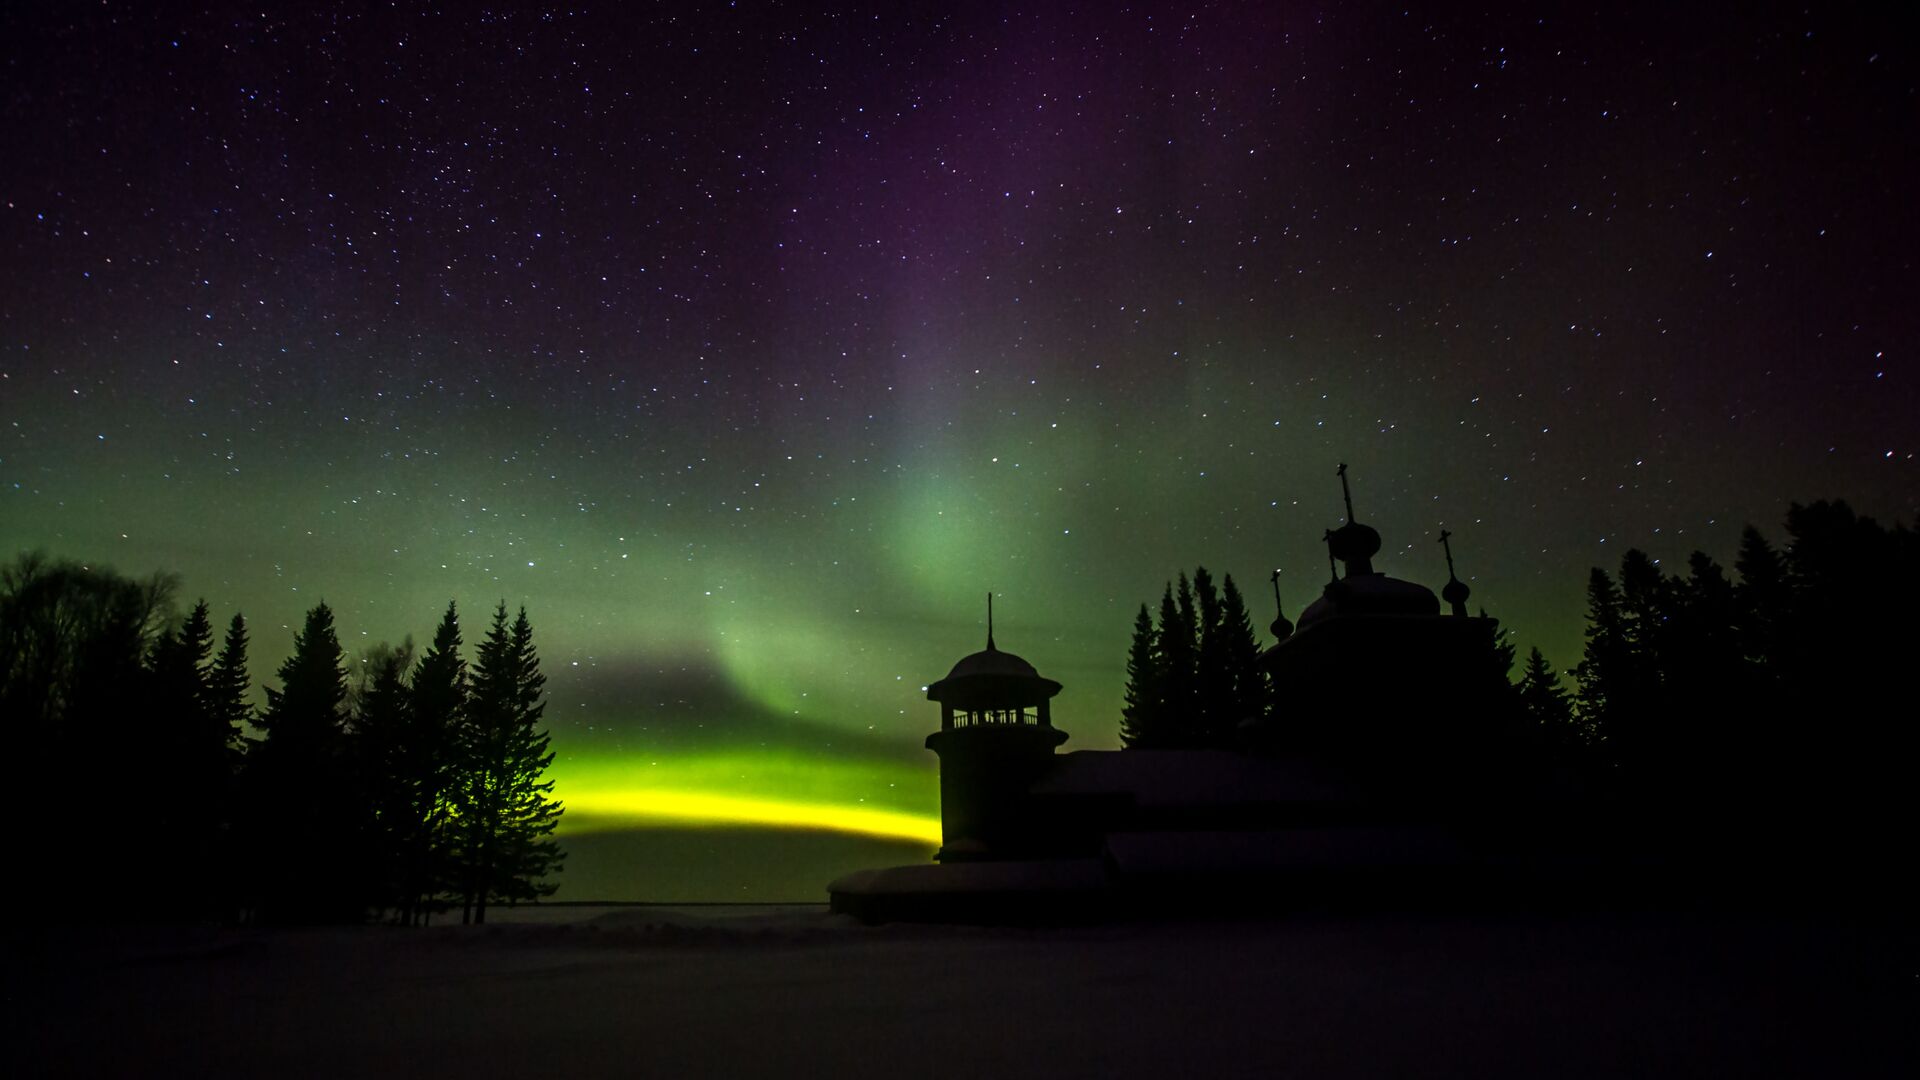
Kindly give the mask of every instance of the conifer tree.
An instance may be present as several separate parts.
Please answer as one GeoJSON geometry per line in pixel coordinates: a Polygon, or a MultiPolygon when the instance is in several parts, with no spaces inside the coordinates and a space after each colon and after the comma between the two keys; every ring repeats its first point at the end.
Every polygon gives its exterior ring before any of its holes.
{"type": "Polygon", "coordinates": [[[1159,709],[1164,696],[1163,680],[1155,644],[1155,630],[1146,605],[1142,603],[1137,614],[1127,661],[1127,681],[1122,715],[1121,738],[1126,748],[1155,748],[1159,738],[1159,709]]]}
{"type": "Polygon", "coordinates": [[[254,715],[249,699],[251,686],[248,664],[248,637],[244,617],[236,612],[230,621],[220,651],[209,667],[206,680],[206,716],[211,727],[210,736],[220,738],[224,766],[218,800],[220,810],[219,831],[215,849],[216,868],[210,876],[209,887],[224,916],[233,915],[242,889],[235,865],[241,794],[240,774],[244,766],[244,752],[249,743],[245,732],[254,715]]]}
{"type": "Polygon", "coordinates": [[[1710,768],[1714,760],[1725,762],[1731,752],[1744,755],[1746,741],[1754,735],[1748,710],[1755,700],[1747,683],[1738,626],[1740,619],[1736,589],[1717,562],[1701,551],[1690,554],[1688,575],[1673,582],[1670,595],[1672,609],[1665,648],[1659,664],[1667,688],[1663,697],[1670,724],[1676,727],[1667,740],[1681,763],[1700,772],[1710,768]]]}
{"type": "Polygon", "coordinates": [[[1164,592],[1156,635],[1156,662],[1162,693],[1157,709],[1161,735],[1157,744],[1164,747],[1192,746],[1195,721],[1194,680],[1196,665],[1193,604],[1189,583],[1182,572],[1178,600],[1171,584],[1164,592]]]}
{"type": "Polygon", "coordinates": [[[1224,730],[1231,733],[1241,721],[1264,714],[1267,696],[1266,677],[1259,667],[1259,646],[1243,596],[1229,573],[1223,578],[1221,613],[1221,630],[1223,663],[1231,684],[1224,730]]]}
{"type": "Polygon", "coordinates": [[[1229,660],[1219,595],[1211,575],[1203,565],[1196,568],[1192,583],[1195,600],[1196,648],[1193,734],[1197,745],[1210,745],[1218,741],[1238,718],[1231,716],[1236,706],[1234,676],[1229,660]]]}
{"type": "Polygon", "coordinates": [[[458,770],[457,739],[468,696],[468,669],[460,653],[462,641],[456,604],[451,601],[412,677],[410,700],[410,747],[401,769],[411,786],[410,829],[402,879],[406,922],[422,922],[430,913],[434,898],[446,885],[451,835],[448,827],[458,770]]]}
{"type": "Polygon", "coordinates": [[[166,786],[178,792],[182,785],[196,793],[203,792],[224,769],[225,740],[211,716],[212,630],[207,602],[200,600],[176,629],[163,633],[150,652],[151,693],[146,712],[149,718],[140,742],[152,772],[167,777],[166,786]]]}
{"type": "Polygon", "coordinates": [[[1590,570],[1585,654],[1575,671],[1582,720],[1602,741],[1612,738],[1611,719],[1616,699],[1623,697],[1618,683],[1626,677],[1627,645],[1619,592],[1606,570],[1596,567],[1590,570]]]}
{"type": "Polygon", "coordinates": [[[544,684],[524,607],[509,629],[504,601],[498,607],[486,638],[478,646],[461,739],[462,776],[458,786],[457,855],[462,883],[473,922],[483,924],[491,900],[518,901],[550,895],[557,886],[542,879],[559,868],[564,855],[551,837],[563,810],[561,803],[549,797],[554,782],[541,779],[553,758],[547,733],[539,730],[544,684]]]}
{"type": "Polygon", "coordinates": [[[278,754],[311,744],[336,745],[343,734],[348,679],[331,609],[323,601],[307,612],[302,630],[296,633],[293,653],[276,671],[281,687],[266,687],[267,706],[257,722],[265,735],[263,752],[278,754]]]}
{"type": "Polygon", "coordinates": [[[258,896],[266,918],[283,921],[336,921],[357,919],[361,916],[363,873],[358,857],[362,841],[361,810],[348,757],[346,718],[347,678],[331,610],[323,601],[308,612],[302,630],[296,634],[293,653],[277,670],[282,686],[266,688],[267,706],[258,721],[265,737],[249,758],[248,789],[255,811],[251,849],[260,858],[258,896]]]}
{"type": "Polygon", "coordinates": [[[207,910],[222,889],[215,881],[231,771],[227,731],[212,713],[213,632],[207,602],[200,600],[176,629],[163,635],[151,652],[151,693],[136,747],[144,763],[128,793],[143,809],[127,826],[146,838],[134,856],[144,865],[125,869],[153,886],[152,893],[163,914],[180,915],[207,910]]]}
{"type": "Polygon", "coordinates": [[[366,839],[370,894],[385,908],[391,908],[403,922],[411,918],[405,876],[413,830],[411,786],[407,773],[412,720],[410,695],[405,680],[411,664],[412,644],[410,639],[398,648],[382,643],[370,649],[361,662],[352,741],[359,773],[358,781],[372,819],[366,839]]]}
{"type": "Polygon", "coordinates": [[[171,710],[201,707],[207,695],[205,685],[211,662],[212,636],[208,607],[205,600],[200,600],[177,629],[164,632],[151,651],[150,666],[155,676],[155,688],[163,700],[155,703],[161,708],[171,710]]]}
{"type": "Polygon", "coordinates": [[[1175,596],[1177,616],[1181,634],[1190,655],[1197,656],[1200,621],[1195,595],[1188,575],[1183,571],[1177,575],[1175,596]]]}
{"type": "MultiPolygon", "coordinates": [[[[1489,653],[1489,664],[1490,674],[1496,677],[1501,684],[1509,684],[1515,661],[1516,648],[1506,627],[1499,627],[1494,633],[1492,647],[1489,653]]],[[[1485,609],[1481,608],[1478,617],[1487,618],[1485,609]]]]}
{"type": "Polygon", "coordinates": [[[237,612],[230,622],[219,654],[213,663],[207,679],[209,717],[225,728],[227,745],[234,750],[240,750],[245,744],[245,729],[252,719],[252,708],[248,700],[251,686],[248,668],[248,634],[243,616],[237,612]]]}
{"type": "Polygon", "coordinates": [[[1228,575],[1218,590],[1208,569],[1199,566],[1191,579],[1183,572],[1163,589],[1157,626],[1144,604],[1138,612],[1129,652],[1127,696],[1122,723],[1123,743],[1130,748],[1189,748],[1227,745],[1241,721],[1266,712],[1269,695],[1264,674],[1258,668],[1259,648],[1242,595],[1228,575]]]}
{"type": "Polygon", "coordinates": [[[1572,700],[1539,648],[1531,648],[1517,691],[1519,699],[1529,718],[1546,730],[1552,739],[1565,743],[1583,742],[1575,723],[1572,700]]]}
{"type": "Polygon", "coordinates": [[[1672,586],[1646,553],[1638,549],[1629,549],[1622,559],[1619,578],[1620,611],[1622,618],[1622,636],[1631,659],[1629,672],[1636,691],[1652,691],[1662,681],[1661,660],[1666,654],[1668,642],[1663,638],[1669,629],[1669,619],[1672,613],[1672,586]]]}
{"type": "Polygon", "coordinates": [[[1750,676],[1769,682],[1777,681],[1779,669],[1788,659],[1783,653],[1783,630],[1790,612],[1790,596],[1782,559],[1757,528],[1747,524],[1743,531],[1735,566],[1740,580],[1736,590],[1738,636],[1742,653],[1750,667],[1750,676]]]}

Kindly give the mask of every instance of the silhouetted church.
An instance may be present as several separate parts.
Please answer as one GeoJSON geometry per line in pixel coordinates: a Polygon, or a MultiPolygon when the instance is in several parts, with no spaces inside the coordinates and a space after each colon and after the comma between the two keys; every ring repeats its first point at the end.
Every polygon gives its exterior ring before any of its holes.
{"type": "Polygon", "coordinates": [[[1450,578],[1438,598],[1429,588],[1375,571],[1380,534],[1356,520],[1342,465],[1347,521],[1324,535],[1331,560],[1342,567],[1293,625],[1281,613],[1270,627],[1277,641],[1258,660],[1272,683],[1273,708],[1241,722],[1230,744],[1219,748],[1056,752],[1069,736],[1051,725],[1050,701],[1063,687],[994,642],[990,602],[987,648],[964,658],[926,692],[941,708],[941,726],[925,743],[940,759],[943,842],[934,865],[896,867],[848,874],[828,887],[836,910],[876,919],[982,920],[1075,917],[1134,902],[1186,905],[1285,903],[1287,892],[1339,882],[1391,882],[1465,872],[1502,857],[1475,823],[1510,810],[1522,783],[1503,757],[1505,671],[1495,658],[1495,619],[1467,614],[1468,587],[1454,576],[1448,533],[1441,533],[1450,578]]]}

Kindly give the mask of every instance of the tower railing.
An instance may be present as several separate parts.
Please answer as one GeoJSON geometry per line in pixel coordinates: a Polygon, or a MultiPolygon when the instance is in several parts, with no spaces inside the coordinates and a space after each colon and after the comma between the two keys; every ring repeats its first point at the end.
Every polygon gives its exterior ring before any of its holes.
{"type": "Polygon", "coordinates": [[[1033,724],[1037,722],[1036,715],[1027,709],[1019,708],[989,709],[964,711],[956,710],[952,715],[952,724],[954,728],[985,726],[996,726],[1033,724]]]}

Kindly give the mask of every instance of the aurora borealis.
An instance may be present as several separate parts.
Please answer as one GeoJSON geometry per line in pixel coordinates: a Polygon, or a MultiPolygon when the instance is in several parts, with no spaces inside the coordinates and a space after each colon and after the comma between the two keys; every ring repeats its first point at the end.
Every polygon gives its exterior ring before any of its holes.
{"type": "MultiPolygon", "coordinates": [[[[417,5],[261,14],[263,6],[44,5],[0,15],[7,84],[0,187],[0,545],[182,575],[182,593],[253,624],[256,684],[270,678],[306,608],[325,598],[350,649],[427,634],[449,597],[461,603],[470,647],[495,600],[528,607],[548,678],[556,776],[573,831],[820,829],[931,850],[938,830],[934,760],[919,744],[938,718],[920,690],[984,641],[984,592],[996,593],[999,641],[1066,685],[1054,712],[1075,748],[1113,746],[1132,610],[1184,567],[1233,573],[1264,626],[1275,567],[1292,618],[1325,580],[1322,530],[1341,520],[1335,462],[1351,463],[1358,514],[1384,535],[1383,571],[1437,584],[1443,525],[1478,604],[1563,668],[1579,659],[1584,572],[1634,546],[1673,560],[1698,547],[1728,560],[1747,521],[1773,532],[1788,501],[1840,496],[1883,521],[1917,516],[1915,64],[1909,36],[1888,17],[1747,7],[1733,13],[1350,10],[1338,5],[738,5],[565,9],[417,5]]],[[[769,899],[751,859],[721,844],[688,878],[769,899]]],[[[621,878],[575,859],[565,882],[621,878]]]]}

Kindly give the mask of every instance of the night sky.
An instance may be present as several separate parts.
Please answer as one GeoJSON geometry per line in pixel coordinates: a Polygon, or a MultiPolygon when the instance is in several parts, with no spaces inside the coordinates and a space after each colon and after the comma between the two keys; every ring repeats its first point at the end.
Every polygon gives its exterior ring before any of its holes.
{"type": "Polygon", "coordinates": [[[1675,566],[1696,546],[1730,562],[1743,523],[1774,533],[1788,501],[1840,496],[1882,521],[1913,521],[1920,506],[1915,57],[1907,28],[1819,10],[1413,12],[1292,4],[797,7],[756,3],[563,10],[367,4],[301,14],[48,2],[0,14],[6,102],[0,144],[0,554],[36,548],[133,572],[178,571],[184,594],[252,622],[256,681],[270,680],[306,607],[326,599],[350,651],[429,632],[450,597],[461,602],[470,646],[495,601],[528,606],[549,682],[556,774],[577,848],[560,896],[775,897],[877,857],[923,858],[937,840],[936,761],[919,744],[938,719],[921,688],[985,641],[984,594],[995,592],[998,641],[1067,686],[1054,708],[1073,748],[1114,746],[1132,611],[1183,567],[1233,573],[1264,628],[1274,567],[1293,618],[1327,577],[1322,531],[1342,519],[1335,464],[1350,463],[1358,514],[1386,538],[1379,569],[1438,586],[1444,525],[1476,604],[1564,669],[1579,659],[1585,572],[1637,546],[1675,566]]]}

